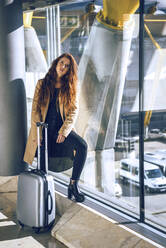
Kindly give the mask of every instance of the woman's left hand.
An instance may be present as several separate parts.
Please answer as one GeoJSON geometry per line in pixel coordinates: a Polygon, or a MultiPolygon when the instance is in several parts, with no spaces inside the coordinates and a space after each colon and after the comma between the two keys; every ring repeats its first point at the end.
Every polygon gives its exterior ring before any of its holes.
{"type": "Polygon", "coordinates": [[[64,142],[65,138],[65,136],[61,134],[59,134],[57,138],[56,143],[60,143],[64,142]]]}

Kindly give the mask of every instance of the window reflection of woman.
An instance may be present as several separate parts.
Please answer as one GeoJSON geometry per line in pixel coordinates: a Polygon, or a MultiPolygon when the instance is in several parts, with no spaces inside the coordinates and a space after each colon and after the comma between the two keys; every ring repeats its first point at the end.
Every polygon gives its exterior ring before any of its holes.
{"type": "MultiPolygon", "coordinates": [[[[67,146],[75,150],[74,160],[72,174],[68,188],[68,197],[70,200],[73,196],[77,202],[83,202],[85,198],[83,193],[80,192],[77,185],[87,156],[87,144],[84,139],[79,136],[73,129],[76,119],[78,111],[77,69],[77,65],[75,60],[71,54],[65,53],[53,61],[52,65],[44,79],[38,81],[33,99],[31,121],[31,128],[23,160],[30,164],[32,164],[37,148],[37,141],[36,122],[41,121],[48,123],[48,141],[50,153],[54,150],[59,149],[63,149],[63,145],[67,146]]],[[[41,136],[41,169],[44,169],[44,141],[42,133],[41,136]]]]}

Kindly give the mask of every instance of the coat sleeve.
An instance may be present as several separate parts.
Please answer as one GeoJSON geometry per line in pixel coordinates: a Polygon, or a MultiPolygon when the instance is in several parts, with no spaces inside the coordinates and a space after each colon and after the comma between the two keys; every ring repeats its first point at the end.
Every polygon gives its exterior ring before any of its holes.
{"type": "Polygon", "coordinates": [[[35,90],[34,96],[33,99],[31,115],[31,126],[28,139],[26,146],[26,147],[24,155],[24,161],[30,164],[32,164],[35,154],[37,146],[37,131],[36,122],[41,121],[41,112],[40,108],[39,108],[39,112],[37,112],[37,107],[39,107],[38,103],[39,105],[38,99],[39,101],[39,90],[41,86],[42,80],[39,80],[37,83],[35,90]]]}
{"type": "Polygon", "coordinates": [[[41,109],[39,105],[39,91],[41,86],[42,80],[39,80],[37,83],[35,90],[35,91],[32,104],[31,120],[31,124],[32,130],[35,132],[33,136],[35,139],[36,137],[36,123],[42,121],[41,109]],[[37,110],[38,108],[38,112],[37,110]]]}
{"type": "Polygon", "coordinates": [[[41,121],[41,110],[39,104],[39,92],[41,85],[41,81],[40,79],[37,83],[35,90],[35,91],[32,104],[31,120],[31,125],[36,125],[36,122],[41,121]],[[38,109],[39,111],[36,110],[38,109]]]}
{"type": "Polygon", "coordinates": [[[73,105],[68,111],[65,116],[65,120],[63,124],[58,133],[64,135],[66,137],[67,137],[73,128],[77,118],[79,108],[78,99],[78,91],[77,91],[75,103],[73,105]]]}

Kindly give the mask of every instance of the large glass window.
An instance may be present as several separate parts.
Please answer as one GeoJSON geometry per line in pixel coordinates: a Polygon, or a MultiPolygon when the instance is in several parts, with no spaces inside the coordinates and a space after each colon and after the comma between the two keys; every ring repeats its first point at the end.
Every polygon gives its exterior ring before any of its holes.
{"type": "MultiPolygon", "coordinates": [[[[32,100],[37,80],[44,77],[53,60],[62,53],[69,52],[74,56],[78,64],[79,85],[80,87],[79,112],[76,124],[76,131],[88,142],[88,155],[83,172],[80,179],[80,185],[85,192],[103,201],[139,218],[140,205],[139,134],[140,127],[139,116],[139,9],[130,19],[121,30],[111,28],[98,21],[97,14],[102,7],[101,0],[95,5],[88,1],[77,3],[52,6],[33,12],[31,27],[25,27],[26,65],[26,85],[28,109],[28,127],[30,127],[30,116],[32,100]]],[[[145,195],[145,218],[161,228],[165,228],[165,209],[164,205],[166,194],[166,157],[165,138],[166,128],[165,124],[166,116],[165,110],[166,50],[166,24],[165,5],[158,4],[158,8],[148,1],[145,5],[145,30],[144,45],[145,49],[144,60],[145,77],[143,90],[144,94],[144,173],[145,195]],[[153,11],[156,13],[148,15],[149,11],[153,11]]],[[[68,183],[72,173],[72,169],[59,173],[52,172],[55,177],[68,183]]]]}
{"type": "Polygon", "coordinates": [[[165,216],[165,208],[164,203],[166,199],[166,150],[165,129],[166,107],[165,95],[166,69],[166,4],[159,2],[154,6],[146,4],[148,9],[144,19],[145,34],[144,41],[144,57],[145,63],[144,68],[145,72],[144,85],[144,108],[145,112],[144,131],[144,153],[145,179],[144,181],[145,185],[145,210],[146,208],[145,216],[147,220],[157,224],[164,229],[166,225],[164,220],[165,216]]]}

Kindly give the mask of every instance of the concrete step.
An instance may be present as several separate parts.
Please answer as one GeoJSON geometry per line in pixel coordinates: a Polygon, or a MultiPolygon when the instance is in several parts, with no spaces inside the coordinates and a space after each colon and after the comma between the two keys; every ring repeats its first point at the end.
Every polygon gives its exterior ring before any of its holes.
{"type": "Polygon", "coordinates": [[[82,204],[75,203],[69,200],[65,197],[58,194],[57,209],[63,209],[62,215],[58,222],[56,223],[51,232],[52,236],[70,248],[146,248],[163,247],[156,243],[151,240],[146,238],[124,226],[94,211],[82,204]],[[66,204],[66,209],[64,208],[66,204]]]}

